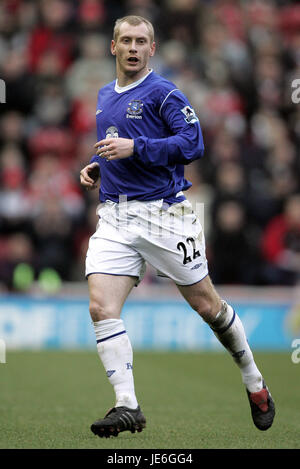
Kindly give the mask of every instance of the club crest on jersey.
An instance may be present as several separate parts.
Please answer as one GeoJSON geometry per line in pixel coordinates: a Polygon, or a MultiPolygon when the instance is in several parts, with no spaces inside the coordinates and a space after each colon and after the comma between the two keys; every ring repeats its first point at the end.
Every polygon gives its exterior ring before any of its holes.
{"type": "Polygon", "coordinates": [[[185,106],[185,107],[181,109],[181,111],[185,116],[185,121],[190,124],[194,123],[198,121],[198,119],[194,110],[194,109],[189,106],[185,106]]]}
{"type": "Polygon", "coordinates": [[[126,116],[127,118],[142,119],[142,117],[141,115],[143,111],[143,104],[141,100],[136,99],[129,102],[129,103],[126,116]]]}

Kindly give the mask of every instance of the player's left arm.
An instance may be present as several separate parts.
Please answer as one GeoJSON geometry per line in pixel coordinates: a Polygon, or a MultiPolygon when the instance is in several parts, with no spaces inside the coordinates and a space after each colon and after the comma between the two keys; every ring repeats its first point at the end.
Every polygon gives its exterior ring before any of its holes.
{"type": "Polygon", "coordinates": [[[201,158],[204,153],[204,146],[201,128],[198,117],[185,96],[178,90],[173,90],[163,101],[159,109],[160,116],[166,127],[170,130],[171,136],[165,138],[155,139],[142,136],[134,139],[134,155],[145,164],[150,166],[177,164],[188,164],[197,159],[201,158]]]}

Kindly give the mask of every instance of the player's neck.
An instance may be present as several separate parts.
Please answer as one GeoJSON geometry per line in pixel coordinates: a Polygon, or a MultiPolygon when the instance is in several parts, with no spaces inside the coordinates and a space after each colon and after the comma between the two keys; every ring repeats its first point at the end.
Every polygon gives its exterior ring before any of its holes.
{"type": "Polygon", "coordinates": [[[121,72],[117,70],[117,83],[119,87],[125,87],[134,83],[140,80],[144,77],[150,73],[151,69],[147,66],[146,68],[136,73],[131,74],[127,74],[123,72],[121,72]]]}

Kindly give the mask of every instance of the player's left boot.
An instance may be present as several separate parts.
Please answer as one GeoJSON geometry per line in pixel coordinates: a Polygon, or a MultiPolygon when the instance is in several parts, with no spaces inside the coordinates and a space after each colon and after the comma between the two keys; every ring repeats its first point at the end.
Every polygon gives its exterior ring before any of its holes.
{"type": "Polygon", "coordinates": [[[271,427],[274,419],[275,413],[275,405],[271,395],[263,380],[263,386],[262,390],[257,392],[251,393],[246,389],[251,409],[252,418],[255,425],[258,429],[264,431],[271,427]]]}

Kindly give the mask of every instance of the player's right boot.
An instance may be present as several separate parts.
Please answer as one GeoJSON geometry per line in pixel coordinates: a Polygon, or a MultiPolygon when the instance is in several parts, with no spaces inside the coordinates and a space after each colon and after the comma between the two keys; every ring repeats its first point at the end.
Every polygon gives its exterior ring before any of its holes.
{"type": "Polygon", "coordinates": [[[91,431],[96,435],[107,438],[111,436],[118,436],[119,433],[123,431],[131,431],[133,434],[136,431],[141,432],[146,426],[146,420],[139,406],[135,409],[131,409],[124,406],[116,407],[109,410],[103,419],[98,420],[94,422],[91,426],[91,431]]]}
{"type": "Polygon", "coordinates": [[[271,395],[263,380],[263,387],[261,391],[257,392],[251,393],[246,389],[251,409],[252,418],[255,425],[258,429],[264,431],[271,427],[274,419],[275,413],[275,405],[271,395]]]}

